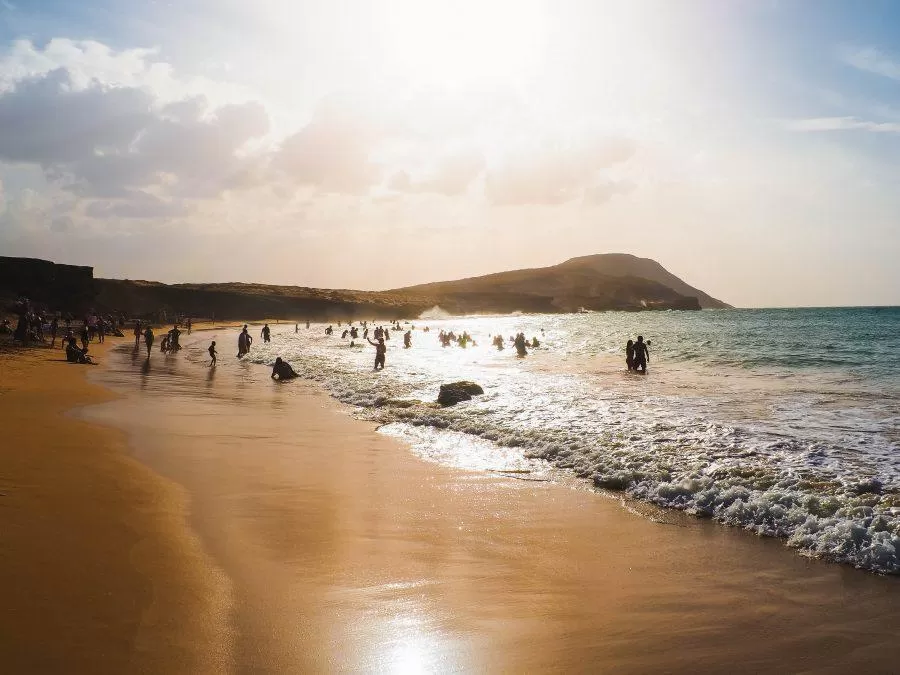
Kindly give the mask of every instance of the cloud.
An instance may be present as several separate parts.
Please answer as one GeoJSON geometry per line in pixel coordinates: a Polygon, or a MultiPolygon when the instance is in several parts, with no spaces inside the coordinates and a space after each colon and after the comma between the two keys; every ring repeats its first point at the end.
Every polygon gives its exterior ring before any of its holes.
{"type": "Polygon", "coordinates": [[[485,182],[485,193],[490,202],[496,205],[554,205],[564,203],[585,196],[585,191],[596,183],[601,171],[631,158],[636,148],[630,140],[615,138],[563,145],[550,145],[507,160],[504,166],[487,171],[485,182]]]}
{"type": "Polygon", "coordinates": [[[185,204],[179,201],[167,201],[146,192],[135,190],[128,193],[125,198],[113,201],[95,201],[89,204],[85,211],[85,215],[94,218],[146,219],[169,218],[184,215],[188,210],[185,204]]]}
{"type": "Polygon", "coordinates": [[[863,47],[844,45],[838,48],[838,58],[844,63],[860,70],[896,80],[900,80],[900,61],[895,60],[874,47],[869,46],[863,47]]]}
{"type": "Polygon", "coordinates": [[[389,188],[398,192],[417,193],[430,193],[448,196],[457,196],[463,194],[483,170],[485,163],[483,155],[478,152],[462,152],[444,158],[429,172],[422,178],[413,180],[407,171],[402,170],[394,174],[388,183],[389,188]]]}
{"type": "Polygon", "coordinates": [[[97,217],[148,217],[173,215],[175,209],[150,200],[144,189],[153,188],[173,198],[213,198],[225,191],[241,188],[259,181],[260,156],[241,152],[247,142],[263,137],[269,130],[268,114],[261,104],[254,102],[227,104],[211,110],[205,97],[196,97],[164,105],[143,88],[107,85],[94,80],[81,87],[67,70],[59,69],[20,80],[0,97],[0,162],[40,165],[49,180],[82,198],[107,198],[121,200],[107,207],[92,205],[85,213],[97,217]]]}
{"type": "Polygon", "coordinates": [[[324,192],[344,194],[362,194],[380,180],[380,168],[371,161],[370,157],[380,135],[357,114],[352,104],[339,98],[328,98],[320,104],[309,124],[284,140],[272,161],[272,166],[297,185],[314,187],[324,192]]]}
{"type": "Polygon", "coordinates": [[[859,130],[877,133],[900,133],[900,123],[867,121],[851,116],[842,117],[828,117],[787,120],[782,122],[782,127],[789,131],[806,132],[850,131],[859,130]]]}

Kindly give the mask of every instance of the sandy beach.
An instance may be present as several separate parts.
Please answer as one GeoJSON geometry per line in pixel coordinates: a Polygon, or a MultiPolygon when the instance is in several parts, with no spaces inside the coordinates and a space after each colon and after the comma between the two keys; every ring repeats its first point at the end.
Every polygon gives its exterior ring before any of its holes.
{"type": "Polygon", "coordinates": [[[0,572],[10,583],[2,617],[0,659],[14,672],[693,672],[896,672],[899,581],[801,557],[779,543],[673,513],[642,515],[612,498],[570,483],[534,482],[429,463],[352,415],[308,382],[274,383],[266,369],[233,359],[234,330],[216,329],[181,338],[187,349],[171,357],[133,355],[127,341],[101,355],[101,367],[73,367],[45,350],[2,356],[0,378],[4,435],[0,496],[4,543],[0,572]],[[220,366],[206,368],[202,355],[210,338],[220,344],[220,366]]]}

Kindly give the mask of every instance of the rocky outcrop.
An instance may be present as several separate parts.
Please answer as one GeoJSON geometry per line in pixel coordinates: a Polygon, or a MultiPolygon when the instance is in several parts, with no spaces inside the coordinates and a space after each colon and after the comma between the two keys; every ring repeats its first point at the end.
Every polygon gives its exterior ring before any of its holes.
{"type": "Polygon", "coordinates": [[[5,257],[0,256],[0,297],[5,305],[21,297],[25,297],[39,305],[43,305],[52,311],[70,312],[76,315],[89,309],[94,301],[96,292],[92,267],[58,264],[40,259],[5,257]]]}
{"type": "Polygon", "coordinates": [[[446,406],[454,405],[460,402],[470,400],[475,395],[480,395],[484,393],[482,387],[475,383],[467,381],[460,381],[458,382],[441,385],[437,400],[439,404],[446,406]]]}

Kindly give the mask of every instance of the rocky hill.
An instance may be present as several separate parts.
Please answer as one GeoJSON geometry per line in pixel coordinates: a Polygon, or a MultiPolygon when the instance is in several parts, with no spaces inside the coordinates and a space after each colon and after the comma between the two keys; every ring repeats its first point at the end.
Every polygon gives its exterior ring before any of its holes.
{"type": "MultiPolygon", "coordinates": [[[[410,318],[436,306],[450,313],[571,312],[584,309],[634,311],[660,309],[697,310],[703,308],[728,306],[673,276],[655,261],[622,254],[611,254],[575,258],[552,267],[511,271],[466,279],[433,283],[385,291],[334,290],[303,287],[237,283],[199,284],[164,284],[160,282],[82,278],[78,288],[93,290],[91,304],[99,310],[120,312],[133,316],[186,315],[224,319],[282,318],[337,321],[365,317],[410,318]]],[[[62,291],[71,281],[61,287],[50,272],[52,262],[0,258],[0,288],[43,300],[51,308],[66,311],[83,311],[84,295],[74,302],[62,291]],[[22,270],[44,269],[41,275],[25,274],[22,270]]],[[[90,275],[90,267],[77,269],[90,275]]]]}

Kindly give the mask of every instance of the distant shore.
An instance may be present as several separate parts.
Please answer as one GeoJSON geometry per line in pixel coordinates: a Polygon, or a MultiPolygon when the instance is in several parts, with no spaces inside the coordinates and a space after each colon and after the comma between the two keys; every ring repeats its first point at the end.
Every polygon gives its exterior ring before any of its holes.
{"type": "Polygon", "coordinates": [[[0,507],[12,534],[0,560],[0,572],[10,583],[0,629],[0,660],[14,671],[167,672],[391,670],[678,672],[889,672],[896,666],[897,580],[796,556],[781,544],[671,513],[652,521],[591,490],[453,469],[419,459],[304,381],[273,384],[265,368],[234,359],[235,330],[218,327],[181,338],[185,348],[177,355],[132,356],[128,338],[99,356],[101,367],[67,365],[45,349],[2,356],[3,471],[0,475],[0,507]],[[207,368],[202,353],[211,338],[220,343],[220,366],[207,368]],[[61,414],[67,407],[95,402],[74,417],[61,414]]]}

